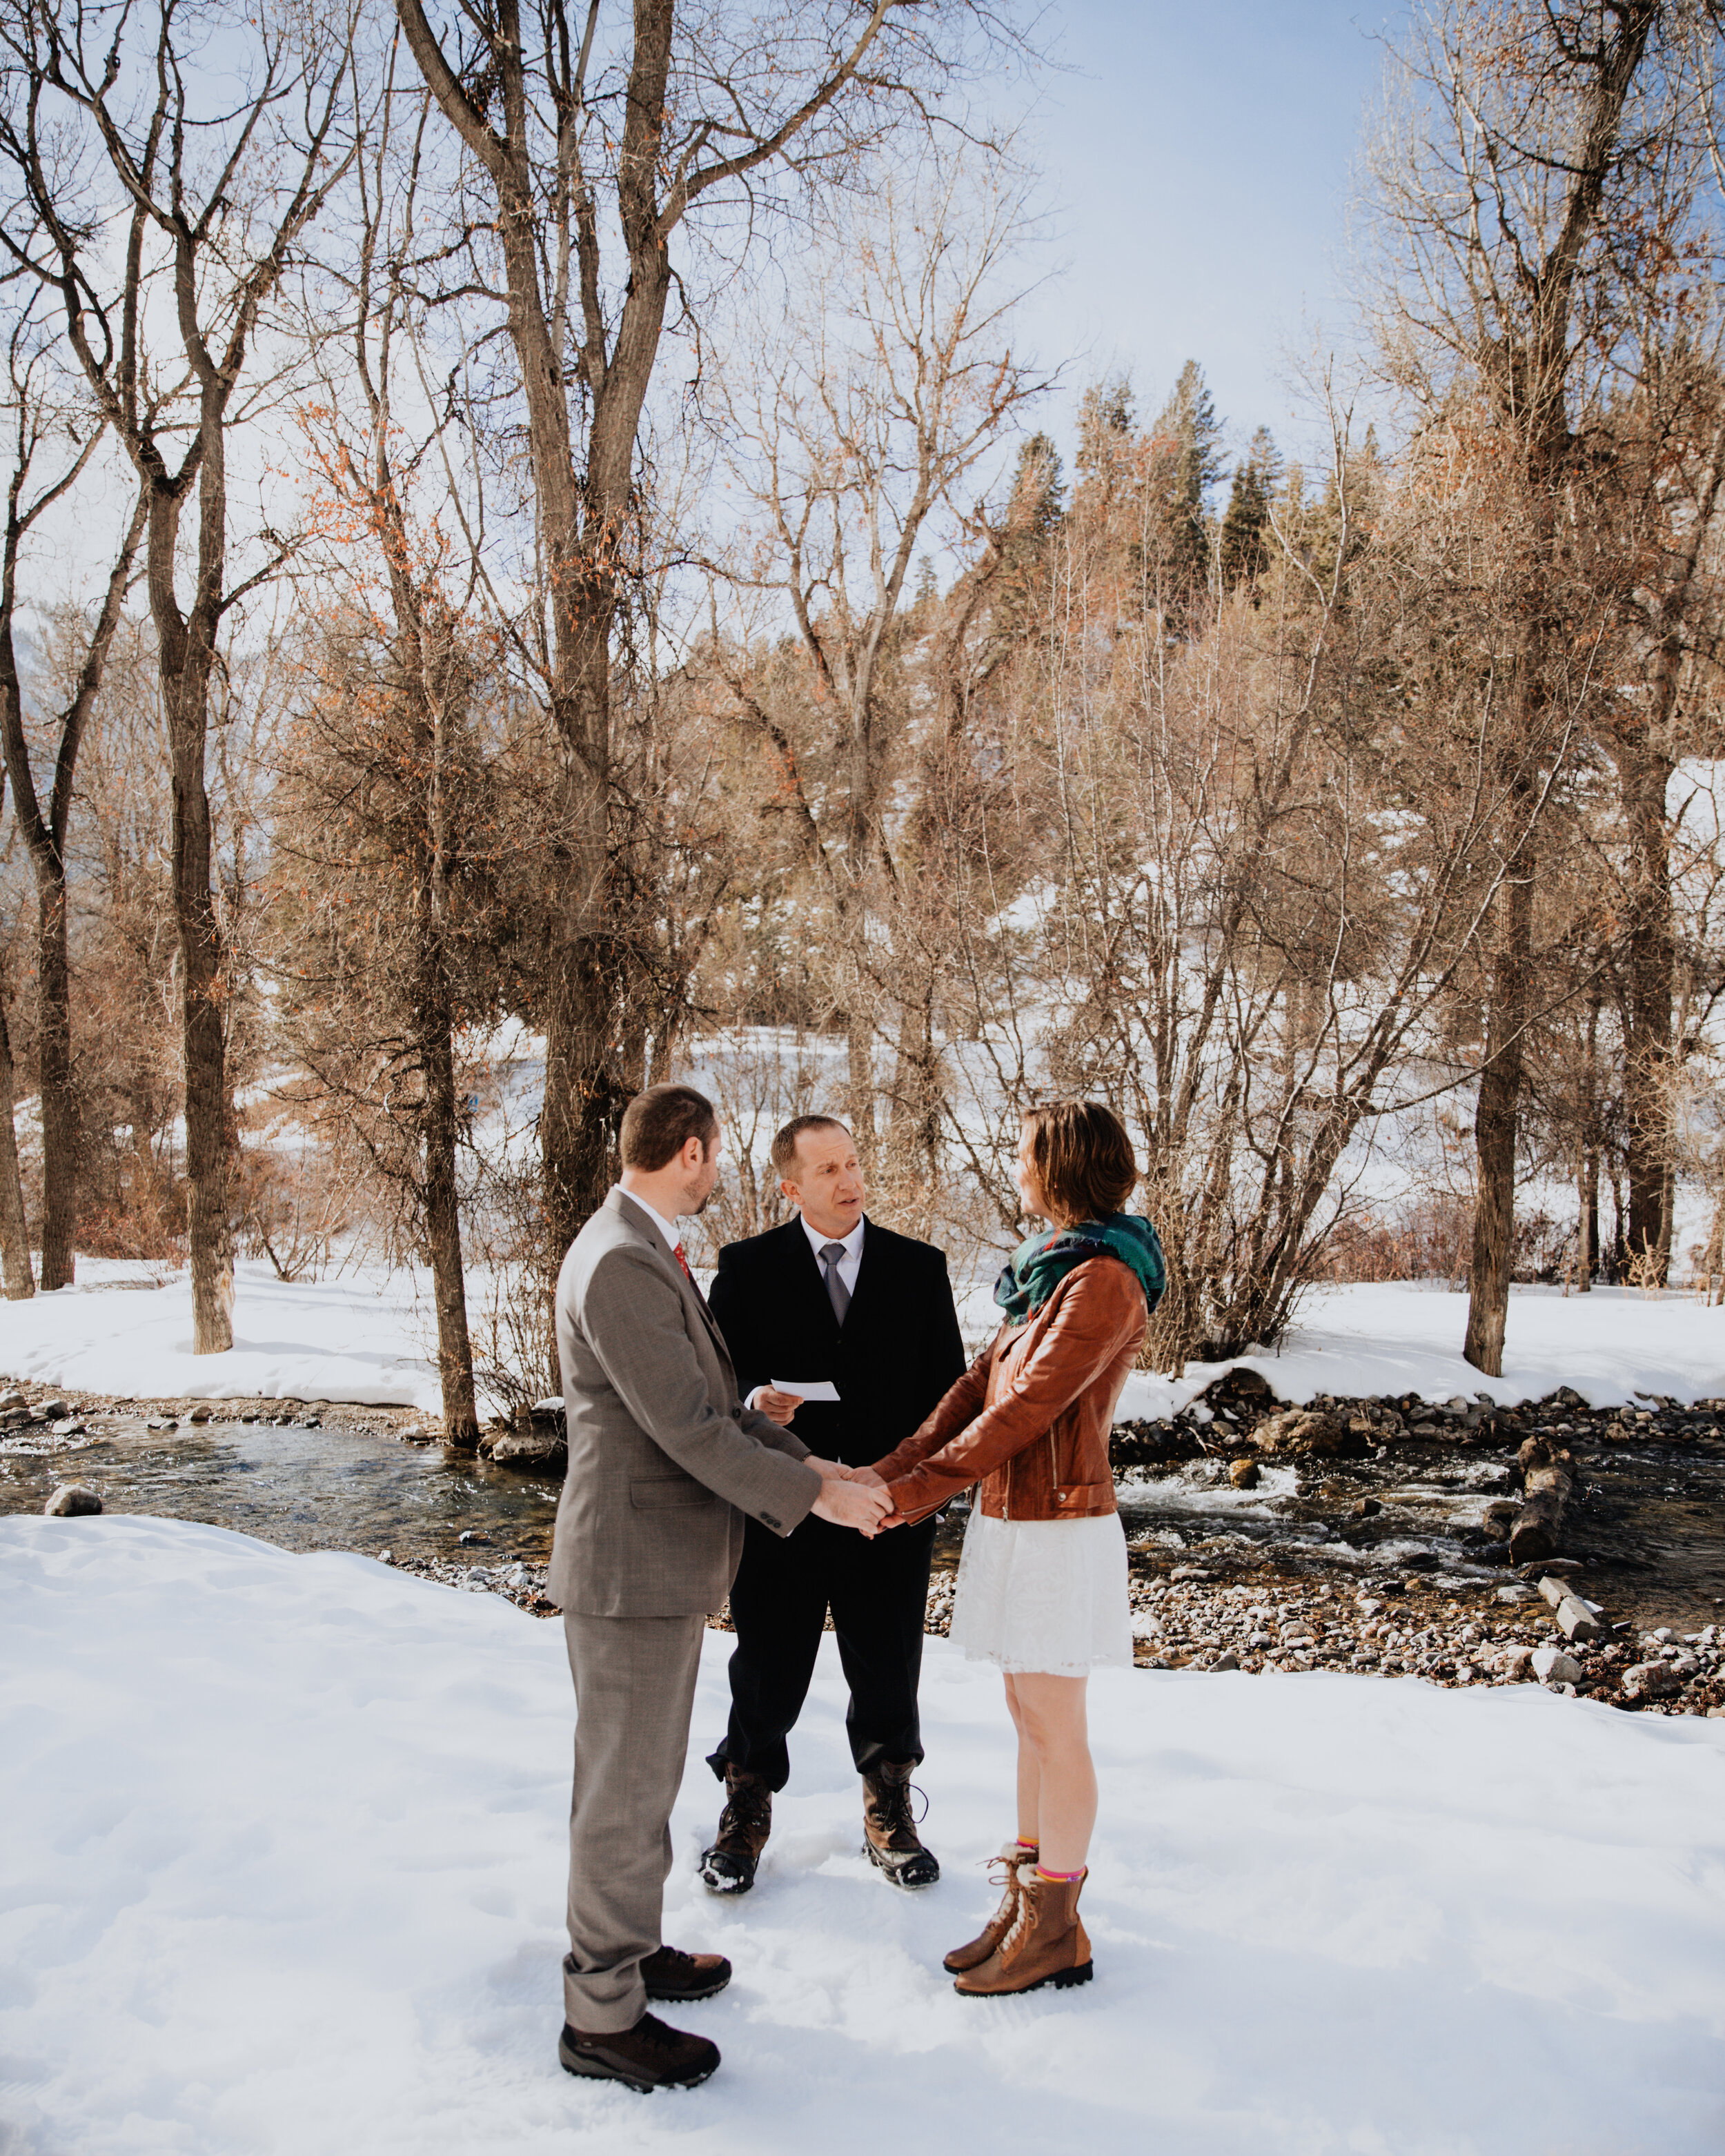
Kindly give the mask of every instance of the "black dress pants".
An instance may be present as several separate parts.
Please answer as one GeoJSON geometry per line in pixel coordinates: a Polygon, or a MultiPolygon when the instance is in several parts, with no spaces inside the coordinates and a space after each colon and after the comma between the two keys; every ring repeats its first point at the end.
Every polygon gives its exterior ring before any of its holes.
{"type": "Polygon", "coordinates": [[[742,1563],[729,1601],[737,1641],[728,1667],[732,1703],[727,1732],[708,1762],[721,1779],[728,1763],[759,1776],[775,1791],[783,1789],[790,1772],[786,1738],[804,1703],[829,1608],[850,1696],[846,1726],[855,1764],[865,1774],[886,1760],[922,1760],[917,1697],[931,1556],[936,1522],[883,1531],[875,1539],[810,1517],[784,1538],[748,1520],[742,1563]]]}

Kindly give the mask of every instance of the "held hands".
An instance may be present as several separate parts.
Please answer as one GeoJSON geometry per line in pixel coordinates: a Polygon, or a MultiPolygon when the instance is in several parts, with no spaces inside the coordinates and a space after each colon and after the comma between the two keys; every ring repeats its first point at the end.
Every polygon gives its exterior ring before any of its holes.
{"type": "MultiPolygon", "coordinates": [[[[889,1487],[886,1481],[872,1466],[850,1471],[853,1480],[867,1488],[883,1491],[889,1487]]],[[[905,1516],[897,1511],[890,1511],[880,1521],[880,1525],[884,1529],[905,1524],[905,1516]]]]}
{"type": "Polygon", "coordinates": [[[856,1471],[809,1455],[808,1464],[815,1467],[824,1478],[821,1492],[811,1509],[815,1516],[833,1523],[853,1527],[871,1540],[892,1509],[883,1487],[868,1487],[856,1471]]]}

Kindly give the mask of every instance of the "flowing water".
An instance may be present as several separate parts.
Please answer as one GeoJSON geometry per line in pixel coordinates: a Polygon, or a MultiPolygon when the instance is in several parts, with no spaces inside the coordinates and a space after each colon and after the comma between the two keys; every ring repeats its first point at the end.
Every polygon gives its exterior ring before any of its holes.
{"type": "Polygon", "coordinates": [[[141,1419],[120,1416],[92,1422],[89,1436],[66,1440],[50,1453],[26,1449],[53,1442],[32,1431],[0,1440],[0,1512],[39,1511],[55,1486],[74,1479],[96,1490],[107,1512],[152,1514],[210,1522],[296,1550],[338,1548],[424,1559],[454,1558],[463,1530],[485,1533],[500,1547],[537,1565],[549,1557],[558,1485],[552,1479],[521,1476],[437,1445],[406,1445],[389,1435],[331,1428],[218,1422],[151,1432],[141,1419]]]}
{"type": "MultiPolygon", "coordinates": [[[[482,1563],[506,1555],[539,1567],[549,1556],[559,1478],[501,1469],[438,1445],[413,1445],[377,1430],[234,1421],[151,1431],[140,1414],[90,1414],[86,1433],[58,1440],[35,1429],[0,1435],[0,1512],[39,1512],[56,1485],[74,1479],[97,1489],[109,1513],[148,1513],[208,1522],[295,1549],[343,1548],[412,1560],[465,1563],[462,1532],[485,1537],[482,1563]]],[[[1509,1457],[1501,1446],[1463,1443],[1390,1445],[1365,1461],[1265,1465],[1256,1489],[1235,1490],[1221,1460],[1200,1460],[1122,1477],[1119,1498],[1137,1573],[1194,1567],[1212,1578],[1438,1572],[1485,1582],[1502,1575],[1502,1551],[1481,1547],[1476,1531],[1486,1505],[1510,1491],[1509,1457]]],[[[1594,1590],[1621,1617],[1688,1630],[1725,1617],[1725,1441],[1700,1431],[1681,1441],[1587,1446],[1579,1455],[1589,1491],[1568,1536],[1594,1590]]],[[[942,1523],[935,1562],[943,1570],[955,1563],[965,1516],[957,1507],[942,1523]]]]}

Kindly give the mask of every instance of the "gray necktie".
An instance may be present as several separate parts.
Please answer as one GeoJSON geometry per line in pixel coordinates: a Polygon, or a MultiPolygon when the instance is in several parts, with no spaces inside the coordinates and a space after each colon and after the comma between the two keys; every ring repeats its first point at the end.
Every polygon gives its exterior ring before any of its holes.
{"type": "Polygon", "coordinates": [[[851,1297],[840,1276],[839,1264],[845,1254],[844,1245],[838,1242],[829,1242],[822,1246],[820,1254],[826,1265],[825,1279],[829,1296],[837,1320],[842,1327],[851,1297]]]}

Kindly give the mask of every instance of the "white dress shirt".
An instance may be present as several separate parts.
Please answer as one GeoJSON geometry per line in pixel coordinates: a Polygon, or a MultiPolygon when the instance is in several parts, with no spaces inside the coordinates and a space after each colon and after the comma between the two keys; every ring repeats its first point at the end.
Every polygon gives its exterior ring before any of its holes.
{"type": "Polygon", "coordinates": [[[854,1296],[860,1267],[866,1219],[862,1216],[848,1235],[841,1239],[822,1235],[811,1225],[806,1216],[798,1216],[815,1255],[824,1286],[826,1279],[826,1261],[821,1254],[828,1245],[837,1239],[845,1254],[838,1261],[837,1270],[847,1293],[854,1296]]]}
{"type": "Polygon", "coordinates": [[[617,1188],[630,1203],[640,1208],[661,1232],[673,1255],[680,1245],[681,1239],[678,1224],[666,1219],[643,1197],[619,1184],[617,1188]]]}
{"type": "MultiPolygon", "coordinates": [[[[824,1288],[826,1281],[826,1262],[821,1253],[828,1244],[834,1240],[839,1241],[845,1255],[839,1260],[837,1268],[840,1280],[848,1293],[854,1296],[860,1268],[866,1219],[861,1217],[849,1235],[840,1239],[821,1235],[803,1216],[800,1216],[801,1224],[814,1251],[824,1288]]],[[[762,1385],[752,1389],[746,1404],[757,1408],[760,1393],[771,1388],[762,1385]]]]}

